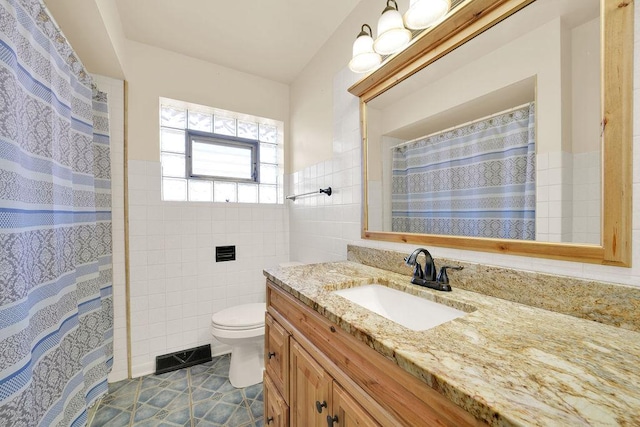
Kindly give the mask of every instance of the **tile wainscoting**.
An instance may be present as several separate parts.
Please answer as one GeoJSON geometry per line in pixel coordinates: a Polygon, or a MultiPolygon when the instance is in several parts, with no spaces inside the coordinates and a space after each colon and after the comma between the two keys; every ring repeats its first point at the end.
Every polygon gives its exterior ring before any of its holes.
{"type": "Polygon", "coordinates": [[[229,351],[227,346],[212,340],[209,329],[212,313],[237,304],[265,301],[263,269],[289,260],[289,241],[288,212],[285,205],[274,205],[197,202],[165,202],[161,200],[160,162],[129,160],[129,219],[132,375],[136,377],[154,372],[155,356],[210,343],[214,355],[229,351]],[[215,246],[236,245],[236,261],[215,263],[215,246]]]}

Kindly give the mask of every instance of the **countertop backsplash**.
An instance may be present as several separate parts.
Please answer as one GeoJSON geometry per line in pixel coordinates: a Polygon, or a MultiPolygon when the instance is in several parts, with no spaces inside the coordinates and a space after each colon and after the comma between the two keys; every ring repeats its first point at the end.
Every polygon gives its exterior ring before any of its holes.
{"type": "MultiPolygon", "coordinates": [[[[640,333],[640,288],[581,279],[491,266],[438,258],[435,262],[438,269],[443,265],[455,265],[464,266],[463,270],[450,272],[450,282],[453,289],[458,288],[568,315],[630,330],[640,333]]],[[[404,258],[408,253],[352,245],[348,245],[347,260],[410,276],[413,270],[404,264],[404,258]]]]}

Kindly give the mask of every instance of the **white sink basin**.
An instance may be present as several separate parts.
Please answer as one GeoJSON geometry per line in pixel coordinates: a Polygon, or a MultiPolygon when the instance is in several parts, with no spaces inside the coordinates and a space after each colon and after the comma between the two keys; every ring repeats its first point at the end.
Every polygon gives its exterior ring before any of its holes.
{"type": "Polygon", "coordinates": [[[420,331],[429,329],[466,314],[465,312],[457,309],[385,286],[373,284],[339,290],[332,293],[343,297],[390,320],[400,324],[412,330],[420,331]]]}

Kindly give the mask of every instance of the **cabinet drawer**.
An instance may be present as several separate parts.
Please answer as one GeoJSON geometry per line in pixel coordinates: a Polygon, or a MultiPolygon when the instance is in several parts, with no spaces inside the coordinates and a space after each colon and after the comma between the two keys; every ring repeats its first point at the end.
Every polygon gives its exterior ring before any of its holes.
{"type": "Polygon", "coordinates": [[[289,408],[280,395],[269,375],[265,373],[263,382],[264,386],[264,419],[265,425],[276,427],[289,427],[289,408]]]}
{"type": "Polygon", "coordinates": [[[289,403],[289,334],[268,312],[265,319],[265,367],[266,371],[271,378],[274,385],[287,403],[289,403]]]}

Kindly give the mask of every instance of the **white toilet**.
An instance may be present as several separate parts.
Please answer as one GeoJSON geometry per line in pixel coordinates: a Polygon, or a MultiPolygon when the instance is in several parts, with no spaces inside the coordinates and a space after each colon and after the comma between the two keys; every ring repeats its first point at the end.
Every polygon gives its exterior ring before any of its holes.
{"type": "Polygon", "coordinates": [[[264,366],[264,340],[266,303],[251,303],[230,307],[213,314],[212,319],[211,334],[215,339],[232,347],[229,375],[230,383],[237,388],[242,388],[262,382],[264,366]]]}

